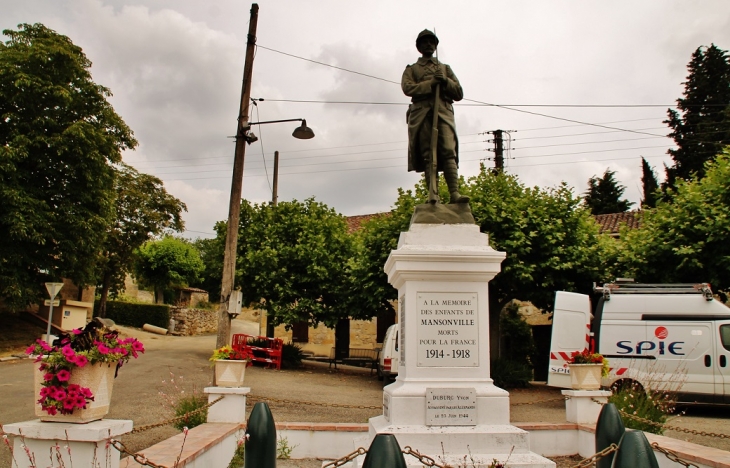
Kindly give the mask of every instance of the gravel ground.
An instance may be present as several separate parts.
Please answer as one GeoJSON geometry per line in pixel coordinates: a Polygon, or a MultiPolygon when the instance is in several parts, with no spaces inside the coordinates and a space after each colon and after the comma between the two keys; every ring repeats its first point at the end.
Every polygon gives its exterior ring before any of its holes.
{"type": "MultiPolygon", "coordinates": [[[[168,397],[182,393],[199,392],[212,381],[212,371],[207,360],[215,344],[215,336],[179,337],[154,335],[139,330],[123,328],[124,333],[141,338],[148,351],[136,361],[131,361],[121,369],[115,383],[112,408],[107,418],[134,420],[135,427],[161,422],[173,416],[168,397]]],[[[276,422],[350,422],[363,423],[382,412],[367,406],[381,407],[382,399],[382,383],[363,369],[347,368],[335,371],[320,363],[308,363],[302,369],[281,371],[252,367],[247,369],[246,382],[252,389],[251,400],[267,398],[276,422]],[[347,408],[329,407],[328,403],[353,405],[347,408]],[[312,402],[317,405],[304,405],[290,401],[312,402]]],[[[32,362],[26,359],[0,363],[0,424],[35,419],[33,408],[32,362]]],[[[510,390],[512,422],[563,422],[565,417],[564,403],[559,389],[538,385],[526,389],[510,390]]],[[[730,434],[730,408],[685,408],[686,414],[671,422],[684,428],[730,434]]],[[[177,433],[170,425],[123,437],[123,441],[131,451],[140,451],[177,433]]],[[[665,435],[730,451],[730,439],[691,435],[668,430],[665,435]]],[[[281,468],[321,468],[322,460],[280,460],[277,466],[281,468]]],[[[0,449],[0,467],[10,467],[9,450],[0,449]]],[[[559,468],[576,465],[578,458],[555,459],[559,468]]]]}

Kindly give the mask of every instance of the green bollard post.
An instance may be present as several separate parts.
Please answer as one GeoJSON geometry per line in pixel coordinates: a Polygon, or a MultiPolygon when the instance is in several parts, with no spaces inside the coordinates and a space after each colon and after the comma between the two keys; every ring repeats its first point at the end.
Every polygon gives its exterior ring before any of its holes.
{"type": "MultiPolygon", "coordinates": [[[[595,448],[596,454],[613,444],[619,444],[625,431],[625,427],[620,414],[614,404],[608,403],[602,407],[596,424],[595,441],[595,448]]],[[[600,459],[596,462],[596,468],[611,468],[615,452],[600,459]]]]}
{"type": "Polygon", "coordinates": [[[275,424],[272,414],[267,404],[263,402],[260,402],[255,404],[251,412],[247,423],[246,434],[244,464],[244,468],[276,468],[276,454],[277,440],[275,424]]]}
{"type": "Polygon", "coordinates": [[[659,468],[658,462],[651,446],[643,432],[638,430],[627,430],[621,440],[613,460],[612,468],[659,468]]]}
{"type": "Polygon", "coordinates": [[[377,434],[369,448],[363,464],[362,468],[406,468],[406,463],[399,445],[394,435],[390,434],[377,434]]]}

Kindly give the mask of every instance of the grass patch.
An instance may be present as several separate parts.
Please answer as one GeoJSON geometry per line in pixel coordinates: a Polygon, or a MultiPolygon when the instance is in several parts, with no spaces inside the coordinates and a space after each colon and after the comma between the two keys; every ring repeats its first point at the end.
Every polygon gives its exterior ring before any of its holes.
{"type": "Polygon", "coordinates": [[[40,326],[30,322],[21,317],[19,313],[0,313],[0,330],[4,330],[0,335],[0,357],[3,357],[16,354],[24,354],[25,349],[43,335],[46,330],[40,326]]]}

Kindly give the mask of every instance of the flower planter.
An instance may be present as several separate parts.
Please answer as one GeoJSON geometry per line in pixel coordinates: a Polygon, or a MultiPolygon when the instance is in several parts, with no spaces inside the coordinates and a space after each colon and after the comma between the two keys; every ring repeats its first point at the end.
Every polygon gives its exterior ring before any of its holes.
{"type": "Polygon", "coordinates": [[[595,364],[569,364],[569,368],[571,377],[571,385],[573,390],[599,390],[601,386],[601,375],[603,364],[599,363],[595,364]]]}
{"type": "Polygon", "coordinates": [[[108,413],[113,386],[116,364],[102,363],[96,365],[88,364],[83,367],[74,368],[68,384],[76,384],[90,389],[94,397],[94,401],[90,401],[85,409],[75,408],[71,414],[61,414],[51,415],[44,411],[37,401],[43,379],[44,372],[39,370],[36,365],[35,378],[35,413],[42,421],[53,422],[86,423],[101,419],[108,413]]]}
{"type": "Polygon", "coordinates": [[[244,381],[245,371],[249,361],[245,360],[215,360],[215,371],[216,385],[220,387],[242,387],[244,381]]]}

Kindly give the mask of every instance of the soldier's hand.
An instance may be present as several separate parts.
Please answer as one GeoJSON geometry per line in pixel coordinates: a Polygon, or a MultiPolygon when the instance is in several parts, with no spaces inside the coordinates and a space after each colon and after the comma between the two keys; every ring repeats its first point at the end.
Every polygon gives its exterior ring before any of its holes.
{"type": "Polygon", "coordinates": [[[434,75],[434,79],[439,83],[444,83],[447,81],[446,77],[441,69],[439,68],[434,75]]]}

